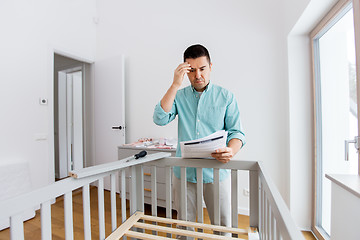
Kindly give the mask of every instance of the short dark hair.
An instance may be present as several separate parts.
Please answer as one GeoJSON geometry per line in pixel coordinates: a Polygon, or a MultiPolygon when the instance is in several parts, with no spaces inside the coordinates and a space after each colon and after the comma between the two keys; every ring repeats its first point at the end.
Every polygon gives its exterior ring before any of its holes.
{"type": "Polygon", "coordinates": [[[185,50],[183,58],[184,58],[184,63],[188,58],[195,59],[199,57],[203,57],[203,56],[207,57],[209,64],[211,63],[210,56],[208,50],[203,46],[199,44],[196,44],[189,47],[185,50]]]}

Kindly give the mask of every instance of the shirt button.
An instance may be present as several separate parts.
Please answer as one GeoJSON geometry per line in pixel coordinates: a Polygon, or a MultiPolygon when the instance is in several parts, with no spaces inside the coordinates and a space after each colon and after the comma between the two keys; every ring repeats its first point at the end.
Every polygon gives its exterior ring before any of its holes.
{"type": "Polygon", "coordinates": [[[200,122],[199,118],[197,121],[200,122]]]}
{"type": "Polygon", "coordinates": [[[199,132],[196,134],[199,135],[199,132]]]}

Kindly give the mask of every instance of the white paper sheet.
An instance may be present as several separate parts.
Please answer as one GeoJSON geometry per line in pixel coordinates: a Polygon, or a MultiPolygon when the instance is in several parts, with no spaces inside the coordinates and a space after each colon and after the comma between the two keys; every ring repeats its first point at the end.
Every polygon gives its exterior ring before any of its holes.
{"type": "Polygon", "coordinates": [[[182,158],[212,158],[210,154],[216,151],[214,150],[221,148],[226,147],[227,133],[227,131],[223,130],[221,130],[203,138],[193,140],[189,141],[180,142],[180,143],[182,158]]]}

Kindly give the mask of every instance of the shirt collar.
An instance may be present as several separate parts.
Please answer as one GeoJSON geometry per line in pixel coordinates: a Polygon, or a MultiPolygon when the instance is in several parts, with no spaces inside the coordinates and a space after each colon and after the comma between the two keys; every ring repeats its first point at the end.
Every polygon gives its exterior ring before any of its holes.
{"type": "MultiPolygon", "coordinates": [[[[209,83],[210,84],[208,84],[203,92],[206,92],[212,88],[212,84],[210,80],[209,83]]],[[[196,89],[191,85],[191,88],[193,93],[197,93],[196,89]]]]}

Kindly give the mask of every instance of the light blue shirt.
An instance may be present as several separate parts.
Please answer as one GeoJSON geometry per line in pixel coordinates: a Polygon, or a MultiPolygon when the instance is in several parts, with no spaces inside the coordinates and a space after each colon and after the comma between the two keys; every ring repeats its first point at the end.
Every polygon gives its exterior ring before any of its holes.
{"type": "MultiPolygon", "coordinates": [[[[178,90],[171,111],[166,113],[161,106],[160,101],[156,106],[154,111],[153,120],[155,124],[163,126],[171,122],[178,114],[178,140],[176,156],[181,158],[180,142],[201,138],[209,135],[219,130],[225,130],[228,132],[227,143],[234,138],[240,139],[244,146],[245,142],[245,136],[242,130],[239,111],[236,99],[233,93],[219,86],[209,83],[205,90],[200,94],[191,86],[178,90]]],[[[203,168],[203,183],[209,183],[213,182],[213,168],[203,168]]],[[[196,168],[186,168],[187,181],[196,183],[196,168]]],[[[229,175],[229,170],[220,169],[220,182],[229,175]]],[[[180,178],[180,167],[174,167],[174,173],[177,178],[180,178]]]]}

